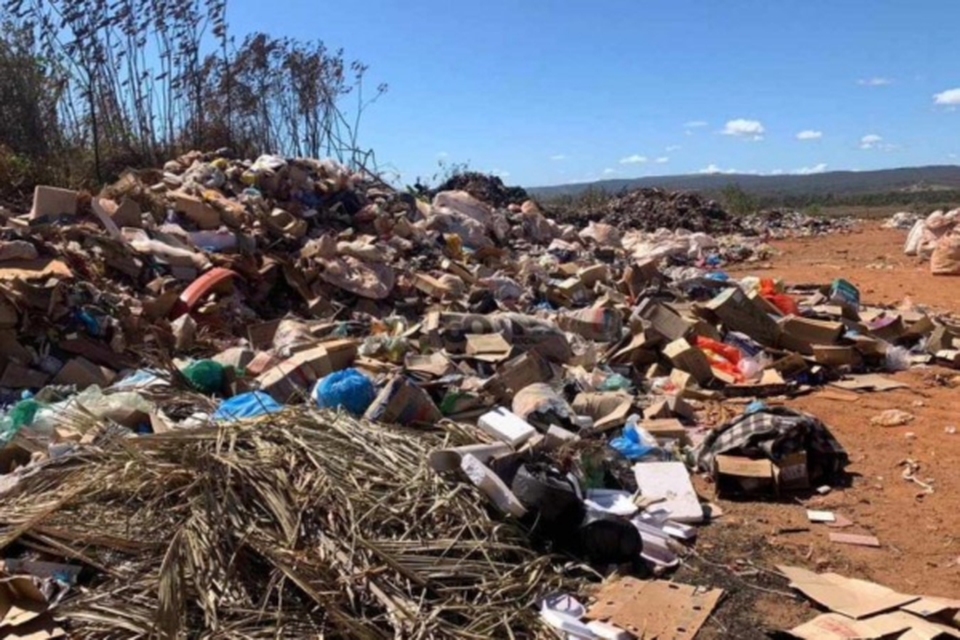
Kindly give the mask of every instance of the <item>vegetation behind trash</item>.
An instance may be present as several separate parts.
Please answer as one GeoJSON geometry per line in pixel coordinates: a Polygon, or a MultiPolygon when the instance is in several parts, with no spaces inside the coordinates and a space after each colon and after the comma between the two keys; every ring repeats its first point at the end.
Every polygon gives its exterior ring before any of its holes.
{"type": "Polygon", "coordinates": [[[371,92],[364,87],[365,64],[345,59],[343,50],[331,51],[321,41],[305,42],[253,32],[238,42],[230,33],[226,18],[227,0],[160,2],[132,0],[7,0],[0,9],[0,179],[7,198],[28,193],[35,184],[47,182],[74,187],[91,187],[116,178],[124,169],[150,167],[193,148],[226,148],[251,158],[268,151],[310,157],[331,157],[360,167],[373,164],[372,152],[361,150],[357,136],[363,111],[387,89],[383,84],[371,92]]]}

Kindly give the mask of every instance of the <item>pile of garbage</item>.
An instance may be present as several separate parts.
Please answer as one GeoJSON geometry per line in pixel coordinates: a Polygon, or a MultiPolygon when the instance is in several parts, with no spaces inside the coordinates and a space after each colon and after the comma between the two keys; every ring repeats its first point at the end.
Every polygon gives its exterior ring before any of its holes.
{"type": "Polygon", "coordinates": [[[930,270],[933,275],[960,275],[960,209],[955,209],[945,212],[938,209],[925,218],[916,221],[910,229],[904,248],[904,253],[909,256],[914,256],[930,261],[930,270]]]}
{"type": "Polygon", "coordinates": [[[732,233],[738,231],[739,227],[734,217],[727,213],[718,202],[704,198],[696,193],[673,191],[657,188],[643,188],[627,191],[614,197],[603,204],[599,210],[587,212],[586,219],[624,228],[654,231],[663,228],[674,230],[679,229],[714,234],[732,233]]]}
{"type": "Polygon", "coordinates": [[[794,210],[772,209],[744,216],[738,219],[742,233],[757,235],[772,239],[778,239],[796,237],[807,237],[838,233],[846,233],[852,231],[857,223],[856,219],[850,216],[816,216],[794,210]]]}
{"type": "MultiPolygon", "coordinates": [[[[6,599],[32,615],[0,617],[0,632],[25,634],[32,623],[56,638],[180,634],[363,637],[532,637],[548,627],[586,637],[640,636],[634,585],[622,609],[579,612],[557,592],[593,598],[602,571],[613,564],[638,577],[674,569],[696,541],[696,527],[718,515],[693,489],[691,473],[705,473],[720,495],[769,496],[829,484],[843,474],[849,456],[818,418],[763,402],[829,384],[853,393],[895,384],[881,374],[931,362],[960,367],[960,326],[922,310],[871,306],[848,280],[794,287],[771,278],[733,278],[720,268],[735,247],[701,231],[670,231],[593,221],[582,229],[552,221],[533,201],[500,209],[459,190],[420,200],[332,162],[264,156],[252,162],[193,152],[156,171],[128,175],[96,196],[40,186],[30,213],[8,217],[0,231],[0,397],[6,409],[0,420],[0,546],[5,550],[6,599]],[[714,412],[725,399],[737,399],[744,410],[714,412]]],[[[713,606],[691,587],[684,604],[702,624],[713,606]]],[[[648,596],[664,586],[655,581],[643,586],[648,596]]]]}
{"type": "Polygon", "coordinates": [[[501,208],[513,204],[519,205],[528,200],[529,196],[523,188],[518,186],[506,187],[500,177],[484,173],[467,171],[458,173],[450,177],[433,190],[430,195],[434,195],[446,191],[465,191],[473,197],[494,207],[501,208]]]}
{"type": "Polygon", "coordinates": [[[897,212],[881,224],[882,228],[907,230],[912,228],[922,217],[918,214],[907,212],[897,212]]]}

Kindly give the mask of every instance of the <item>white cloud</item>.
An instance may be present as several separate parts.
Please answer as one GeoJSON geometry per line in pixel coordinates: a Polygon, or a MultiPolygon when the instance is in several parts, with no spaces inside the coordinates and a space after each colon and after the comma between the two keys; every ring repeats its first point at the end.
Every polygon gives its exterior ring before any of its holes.
{"type": "Polygon", "coordinates": [[[507,178],[511,175],[509,171],[504,170],[495,168],[491,171],[492,175],[502,178],[507,178]]]}
{"type": "Polygon", "coordinates": [[[567,156],[563,154],[557,154],[549,157],[550,161],[561,161],[567,159],[567,156]]]}
{"type": "Polygon", "coordinates": [[[761,121],[738,118],[727,122],[724,128],[720,133],[724,135],[745,138],[757,141],[762,140],[765,129],[761,121]]]}
{"type": "Polygon", "coordinates": [[[860,141],[860,149],[870,149],[879,148],[879,147],[883,140],[882,136],[875,134],[869,134],[862,137],[860,141]]]}
{"type": "Polygon", "coordinates": [[[706,167],[700,170],[698,173],[703,174],[733,174],[737,173],[737,169],[722,169],[715,164],[711,163],[706,167]]]}
{"type": "Polygon", "coordinates": [[[615,174],[618,172],[614,169],[610,168],[607,168],[603,170],[603,174],[606,175],[610,175],[615,174]]]}
{"type": "Polygon", "coordinates": [[[823,134],[821,131],[815,130],[805,130],[798,132],[795,136],[797,140],[803,141],[812,140],[816,140],[822,138],[823,134]]]}
{"type": "Polygon", "coordinates": [[[950,153],[949,152],[948,157],[952,159],[955,159],[959,156],[955,153],[950,153]]]}
{"type": "Polygon", "coordinates": [[[960,88],[953,88],[934,95],[934,101],[936,105],[952,106],[954,107],[960,105],[960,88]]]}
{"type": "Polygon", "coordinates": [[[633,155],[623,158],[618,162],[621,164],[642,164],[647,162],[649,158],[637,154],[633,154],[633,155]]]}
{"type": "Polygon", "coordinates": [[[769,172],[769,175],[773,176],[777,176],[782,175],[785,173],[782,169],[776,169],[769,172]]]}
{"type": "Polygon", "coordinates": [[[701,120],[697,120],[693,121],[689,121],[684,124],[684,128],[690,129],[695,128],[700,128],[708,126],[708,122],[701,120]]]}
{"type": "Polygon", "coordinates": [[[876,87],[885,86],[892,84],[893,82],[891,79],[883,77],[870,77],[872,78],[859,79],[856,83],[862,86],[876,87]]]}
{"type": "Polygon", "coordinates": [[[670,158],[665,156],[660,156],[662,157],[658,157],[653,161],[657,164],[665,164],[669,162],[670,158]]]}
{"type": "Polygon", "coordinates": [[[826,170],[828,165],[825,163],[820,163],[813,166],[807,167],[802,167],[794,171],[793,173],[801,175],[808,175],[822,173],[826,170]]]}
{"type": "Polygon", "coordinates": [[[445,151],[441,151],[437,153],[437,157],[440,158],[445,158],[449,157],[449,153],[445,151]]]}
{"type": "Polygon", "coordinates": [[[665,152],[669,153],[681,150],[683,148],[679,145],[670,145],[665,148],[665,152]]]}

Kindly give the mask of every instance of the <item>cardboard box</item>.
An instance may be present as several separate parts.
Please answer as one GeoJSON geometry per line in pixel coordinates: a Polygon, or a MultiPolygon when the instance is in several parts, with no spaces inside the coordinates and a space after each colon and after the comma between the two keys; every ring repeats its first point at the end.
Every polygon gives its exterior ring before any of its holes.
{"type": "Polygon", "coordinates": [[[705,305],[705,309],[717,316],[725,326],[727,330],[737,331],[746,334],[764,346],[773,347],[778,344],[780,329],[775,321],[767,314],[765,310],[749,299],[743,291],[737,287],[732,287],[717,295],[705,305]]]}
{"type": "Polygon", "coordinates": [[[649,323],[652,333],[664,340],[669,342],[688,337],[693,331],[696,321],[692,319],[684,317],[660,303],[647,298],[639,304],[636,311],[637,315],[641,317],[649,323]]]}
{"type": "Polygon", "coordinates": [[[786,456],[778,462],[767,459],[753,459],[741,456],[727,455],[716,455],[715,460],[714,476],[716,480],[718,494],[755,494],[772,492],[776,494],[806,489],[810,487],[806,451],[786,456]]]}
{"type": "Polygon", "coordinates": [[[79,197],[79,193],[75,191],[47,186],[35,186],[33,205],[30,214],[31,219],[41,218],[45,216],[76,215],[79,197]]]}
{"type": "Polygon", "coordinates": [[[307,391],[319,379],[333,372],[347,368],[357,357],[357,342],[348,338],[324,343],[293,355],[260,375],[256,380],[261,390],[267,393],[280,403],[287,403],[299,394],[307,391]]]}
{"type": "Polygon", "coordinates": [[[815,360],[820,364],[831,366],[856,366],[862,362],[862,358],[860,353],[854,346],[835,346],[813,345],[812,349],[815,360]]]}
{"type": "Polygon", "coordinates": [[[838,342],[844,330],[844,325],[839,322],[816,320],[792,315],[779,320],[781,332],[780,341],[781,346],[789,350],[808,355],[813,355],[813,345],[833,345],[838,342]]]}
{"type": "Polygon", "coordinates": [[[500,333],[491,333],[489,334],[468,334],[465,336],[466,340],[466,353],[476,359],[491,362],[500,362],[508,358],[513,348],[504,338],[500,333]]]}
{"type": "Polygon", "coordinates": [[[40,388],[46,385],[50,378],[48,374],[25,367],[11,361],[6,367],[0,380],[0,387],[6,387],[14,389],[29,389],[40,388]]]}
{"type": "Polygon", "coordinates": [[[60,385],[75,385],[80,389],[84,389],[92,385],[96,385],[102,388],[108,387],[116,377],[116,372],[108,368],[94,364],[81,356],[72,359],[65,364],[53,379],[52,383],[60,385]]]}
{"type": "Polygon", "coordinates": [[[646,420],[638,424],[658,440],[679,440],[683,445],[690,444],[689,436],[685,427],[676,419],[669,418],[665,419],[646,420]]]}
{"type": "Polygon", "coordinates": [[[668,358],[675,367],[690,374],[700,385],[704,385],[714,378],[714,374],[707,358],[703,351],[693,346],[686,340],[681,338],[670,343],[663,350],[664,356],[668,358]]]}
{"type": "Polygon", "coordinates": [[[174,208],[176,212],[180,213],[193,222],[202,230],[210,230],[217,229],[221,223],[221,216],[219,211],[199,198],[180,191],[177,191],[170,194],[173,200],[174,208]]]}
{"type": "Polygon", "coordinates": [[[577,273],[577,276],[584,286],[592,289],[597,282],[607,282],[610,278],[610,272],[607,265],[601,263],[580,269],[577,273]]]}
{"type": "Polygon", "coordinates": [[[624,271],[622,282],[624,288],[629,294],[635,298],[641,295],[646,288],[660,278],[660,273],[655,260],[651,259],[647,259],[636,263],[627,267],[624,271]]]}

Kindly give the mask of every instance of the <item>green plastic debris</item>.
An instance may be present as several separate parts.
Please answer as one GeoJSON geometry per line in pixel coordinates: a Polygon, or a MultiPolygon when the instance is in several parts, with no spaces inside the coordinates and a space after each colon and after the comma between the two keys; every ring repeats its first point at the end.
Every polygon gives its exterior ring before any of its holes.
{"type": "Polygon", "coordinates": [[[203,393],[208,394],[212,394],[219,393],[223,386],[225,367],[219,363],[212,360],[205,359],[203,360],[195,360],[185,367],[181,372],[194,388],[203,393]]]}

